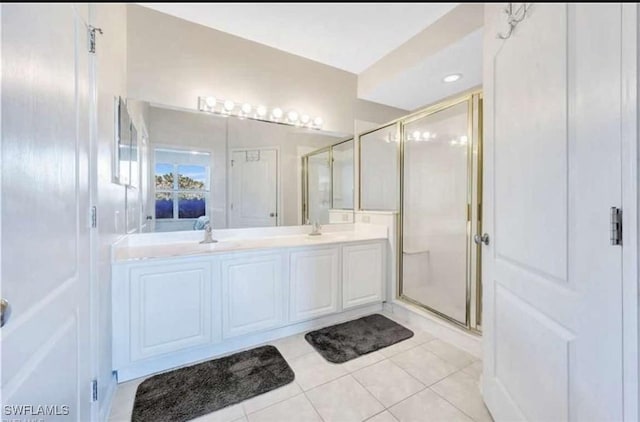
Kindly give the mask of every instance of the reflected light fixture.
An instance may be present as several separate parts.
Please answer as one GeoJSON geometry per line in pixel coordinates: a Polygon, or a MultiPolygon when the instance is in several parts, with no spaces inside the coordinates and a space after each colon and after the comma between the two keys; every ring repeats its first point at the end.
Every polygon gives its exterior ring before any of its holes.
{"type": "Polygon", "coordinates": [[[212,96],[200,96],[198,99],[198,110],[215,114],[221,114],[225,116],[236,114],[238,118],[244,119],[244,118],[294,126],[302,126],[313,129],[321,129],[324,120],[320,117],[311,118],[306,112],[302,114],[294,109],[289,110],[286,114],[281,107],[272,107],[270,114],[268,107],[262,104],[254,106],[250,103],[236,102],[229,100],[220,99],[212,96]],[[238,113],[233,113],[235,109],[238,113]],[[221,107],[215,107],[221,104],[221,107]]]}
{"type": "Polygon", "coordinates": [[[451,74],[446,76],[443,78],[443,82],[448,83],[454,82],[459,80],[460,78],[461,80],[462,75],[458,73],[454,73],[456,74],[451,74]]]}

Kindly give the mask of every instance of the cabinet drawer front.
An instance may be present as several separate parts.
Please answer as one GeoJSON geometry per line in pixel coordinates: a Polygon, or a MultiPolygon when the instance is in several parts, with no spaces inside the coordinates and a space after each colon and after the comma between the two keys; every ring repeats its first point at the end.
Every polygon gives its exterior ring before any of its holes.
{"type": "Polygon", "coordinates": [[[291,252],[290,264],[291,268],[290,287],[290,322],[296,322],[336,312],[339,310],[339,247],[291,252]]]}
{"type": "Polygon", "coordinates": [[[370,244],[343,246],[343,309],[347,309],[362,305],[382,301],[382,292],[385,270],[385,264],[384,245],[380,243],[374,243],[370,244]]]}
{"type": "Polygon", "coordinates": [[[284,263],[282,254],[251,254],[237,258],[229,259],[221,261],[223,301],[223,337],[228,338],[259,331],[283,325],[285,321],[284,309],[285,287],[283,269],[284,263]]]}
{"type": "Polygon", "coordinates": [[[131,360],[133,361],[208,343],[212,341],[211,270],[209,264],[164,265],[133,269],[131,273],[130,296],[131,333],[131,360]]]}

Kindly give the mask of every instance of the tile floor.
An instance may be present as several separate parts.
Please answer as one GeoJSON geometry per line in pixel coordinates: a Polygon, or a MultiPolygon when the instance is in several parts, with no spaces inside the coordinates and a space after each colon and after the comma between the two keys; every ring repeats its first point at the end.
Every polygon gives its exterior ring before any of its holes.
{"type": "MultiPolygon", "coordinates": [[[[296,374],[296,381],[278,389],[198,418],[196,422],[300,422],[310,421],[327,422],[399,422],[460,421],[492,422],[492,419],[483,403],[479,389],[479,382],[482,369],[482,363],[473,356],[423,331],[401,322],[416,333],[412,338],[340,365],[329,363],[306,342],[302,333],[270,343],[278,348],[296,374]]],[[[129,421],[137,387],[143,378],[118,385],[114,398],[109,422],[129,421]]]]}

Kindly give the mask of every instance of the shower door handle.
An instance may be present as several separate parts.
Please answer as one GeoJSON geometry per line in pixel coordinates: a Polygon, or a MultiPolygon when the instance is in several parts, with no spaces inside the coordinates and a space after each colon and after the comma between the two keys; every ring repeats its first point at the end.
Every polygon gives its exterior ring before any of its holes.
{"type": "Polygon", "coordinates": [[[476,234],[474,237],[474,242],[479,245],[483,243],[486,245],[490,244],[489,243],[489,236],[486,232],[482,235],[476,234]]]}
{"type": "Polygon", "coordinates": [[[4,326],[5,324],[8,320],[11,314],[11,307],[8,301],[7,302],[4,298],[0,298],[0,327],[4,326]]]}

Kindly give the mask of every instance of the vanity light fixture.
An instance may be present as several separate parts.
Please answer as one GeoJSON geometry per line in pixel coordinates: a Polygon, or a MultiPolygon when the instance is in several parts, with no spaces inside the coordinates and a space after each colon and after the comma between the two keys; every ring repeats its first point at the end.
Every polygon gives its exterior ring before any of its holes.
{"type": "Polygon", "coordinates": [[[443,82],[448,83],[454,82],[459,80],[462,76],[462,74],[458,73],[454,73],[456,74],[451,74],[446,76],[443,78],[443,82]]]}
{"type": "Polygon", "coordinates": [[[281,108],[277,107],[272,110],[272,116],[275,120],[279,120],[283,116],[283,112],[281,108]]]}
{"type": "Polygon", "coordinates": [[[229,113],[234,109],[235,105],[235,103],[234,102],[230,100],[226,100],[224,103],[224,111],[228,113],[229,113]]]}
{"type": "Polygon", "coordinates": [[[258,118],[262,119],[266,116],[267,112],[267,108],[265,106],[261,105],[259,105],[256,109],[256,113],[258,117],[258,118]]]}
{"type": "Polygon", "coordinates": [[[215,97],[211,96],[207,97],[206,96],[205,102],[206,106],[210,109],[212,110],[215,108],[217,101],[215,97]]]}
{"type": "Polygon", "coordinates": [[[285,113],[282,108],[278,107],[272,108],[270,114],[268,108],[264,105],[258,105],[254,107],[252,104],[248,103],[235,102],[229,99],[225,100],[210,96],[205,97],[198,97],[198,110],[201,111],[228,116],[237,113],[237,117],[263,121],[300,127],[304,127],[314,129],[321,129],[324,122],[320,116],[313,119],[306,113],[302,114],[293,109],[285,113]]]}
{"type": "Polygon", "coordinates": [[[294,124],[298,122],[299,115],[298,114],[295,110],[292,110],[287,113],[287,118],[290,123],[294,123],[294,124]]]}
{"type": "Polygon", "coordinates": [[[422,133],[422,136],[425,141],[429,140],[431,137],[431,136],[430,132],[427,131],[422,133]]]}

